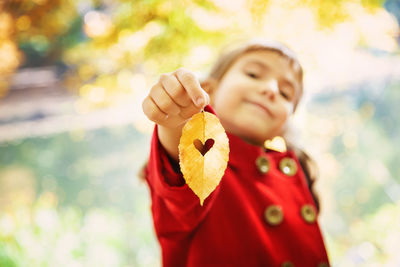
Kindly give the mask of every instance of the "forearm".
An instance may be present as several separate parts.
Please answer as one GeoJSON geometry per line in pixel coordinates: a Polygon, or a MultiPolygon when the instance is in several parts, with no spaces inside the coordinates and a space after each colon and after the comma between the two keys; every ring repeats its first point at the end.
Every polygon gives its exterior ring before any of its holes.
{"type": "Polygon", "coordinates": [[[179,152],[178,147],[180,139],[182,133],[183,125],[174,128],[170,128],[159,125],[158,126],[158,137],[162,146],[164,147],[167,152],[174,160],[179,161],[179,152]]]}

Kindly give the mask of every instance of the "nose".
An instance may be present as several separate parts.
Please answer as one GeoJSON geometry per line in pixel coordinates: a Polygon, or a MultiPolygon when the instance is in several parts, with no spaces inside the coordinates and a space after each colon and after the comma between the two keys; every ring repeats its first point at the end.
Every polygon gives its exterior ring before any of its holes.
{"type": "Polygon", "coordinates": [[[278,83],[276,79],[271,79],[267,81],[266,84],[263,85],[263,87],[261,87],[260,92],[263,95],[265,95],[271,98],[271,97],[275,97],[275,95],[279,92],[279,88],[278,83]]]}

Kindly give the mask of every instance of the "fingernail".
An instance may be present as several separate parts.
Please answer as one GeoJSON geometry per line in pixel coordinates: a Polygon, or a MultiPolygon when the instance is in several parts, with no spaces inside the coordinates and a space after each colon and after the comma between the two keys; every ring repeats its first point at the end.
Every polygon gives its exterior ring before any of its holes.
{"type": "Polygon", "coordinates": [[[196,105],[199,107],[203,107],[204,103],[204,98],[200,97],[199,96],[196,100],[196,105]]]}

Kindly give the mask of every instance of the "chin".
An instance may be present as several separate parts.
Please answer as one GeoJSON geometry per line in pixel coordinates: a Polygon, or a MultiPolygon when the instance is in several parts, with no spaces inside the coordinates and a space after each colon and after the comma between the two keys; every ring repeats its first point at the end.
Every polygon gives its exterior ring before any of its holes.
{"type": "MultiPolygon", "coordinates": [[[[247,116],[235,116],[236,119],[233,121],[231,120],[223,120],[223,125],[227,131],[232,133],[240,137],[245,140],[249,143],[257,145],[263,145],[265,140],[273,138],[275,133],[279,132],[274,129],[270,127],[266,127],[266,124],[272,123],[259,118],[255,116],[251,116],[245,115],[247,116]]],[[[231,119],[233,117],[228,117],[231,119]]]]}
{"type": "Polygon", "coordinates": [[[241,133],[239,135],[248,142],[255,145],[264,145],[262,144],[266,141],[265,140],[269,139],[269,135],[266,135],[262,128],[260,129],[256,127],[253,126],[255,125],[247,125],[243,127],[237,132],[241,133]]]}

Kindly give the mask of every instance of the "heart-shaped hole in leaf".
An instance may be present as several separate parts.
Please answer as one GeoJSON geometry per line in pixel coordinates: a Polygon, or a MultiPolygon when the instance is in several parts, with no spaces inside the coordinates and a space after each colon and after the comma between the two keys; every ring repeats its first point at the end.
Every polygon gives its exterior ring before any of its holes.
{"type": "Polygon", "coordinates": [[[207,139],[204,145],[203,144],[199,139],[195,139],[193,142],[194,145],[199,152],[204,156],[212,147],[213,146],[215,141],[212,139],[207,139]]]}

